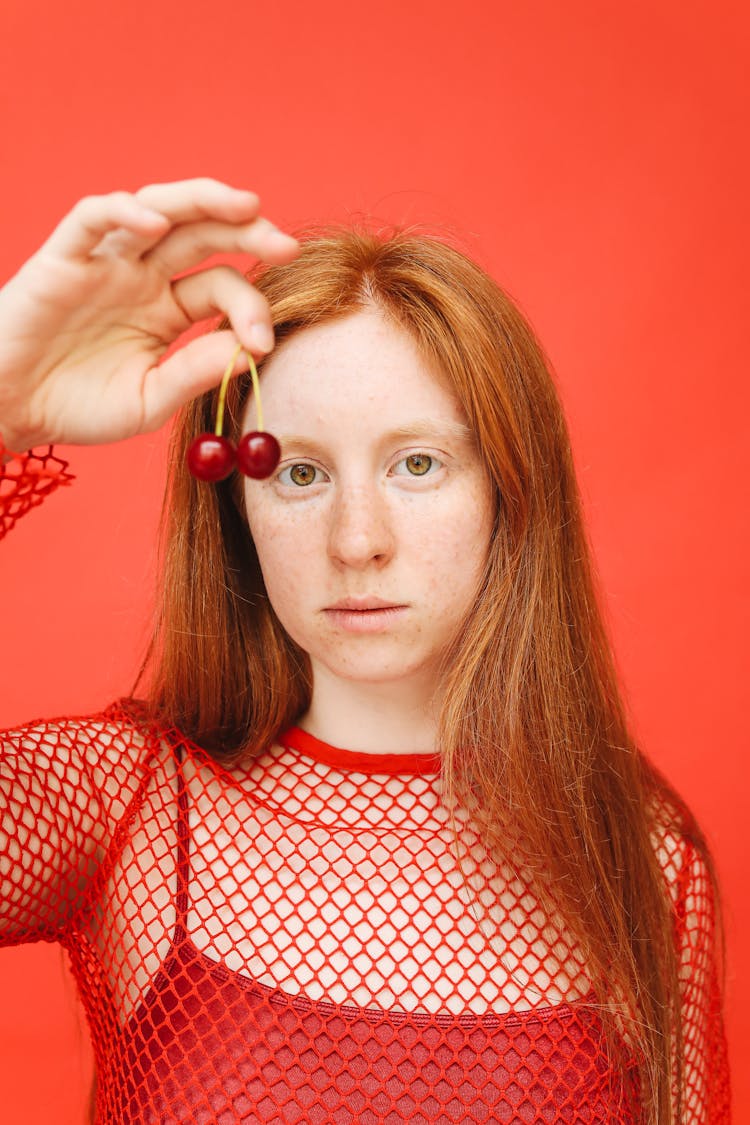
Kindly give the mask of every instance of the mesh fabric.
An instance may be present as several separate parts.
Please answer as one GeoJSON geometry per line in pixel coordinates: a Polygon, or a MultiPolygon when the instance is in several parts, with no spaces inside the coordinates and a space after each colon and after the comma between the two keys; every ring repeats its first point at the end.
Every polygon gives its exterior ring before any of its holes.
{"type": "MultiPolygon", "coordinates": [[[[66,949],[88,1018],[97,1066],[96,1120],[101,1123],[383,1123],[416,1122],[599,1123],[640,1121],[635,1068],[609,1063],[583,956],[561,922],[546,915],[512,860],[489,854],[469,817],[443,799],[439,759],[429,754],[373,756],[328,746],[295,726],[256,759],[227,769],[179,733],[146,724],[137,706],[123,701],[94,716],[35,722],[3,735],[0,783],[0,942],[57,941],[66,949]]],[[[714,950],[712,889],[705,865],[686,837],[664,832],[656,843],[674,906],[682,969],[687,1079],[686,1122],[728,1122],[728,1078],[714,950]]]]}
{"type": "Polygon", "coordinates": [[[3,464],[4,446],[0,438],[0,540],[15,526],[17,521],[32,508],[41,503],[46,496],[60,486],[71,482],[73,477],[67,470],[67,463],[54,454],[52,447],[45,447],[20,455],[6,455],[12,458],[3,464]]]}

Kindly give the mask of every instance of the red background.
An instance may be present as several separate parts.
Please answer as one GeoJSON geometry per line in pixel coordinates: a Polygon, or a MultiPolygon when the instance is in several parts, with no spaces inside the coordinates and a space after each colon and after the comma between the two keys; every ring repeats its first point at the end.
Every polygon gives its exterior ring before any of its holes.
{"type": "MultiPolygon", "coordinates": [[[[186,0],[135,0],[112,9],[89,0],[6,0],[0,64],[5,162],[0,238],[0,273],[9,275],[80,195],[206,173],[258,191],[270,217],[291,227],[365,213],[387,221],[425,222],[453,233],[515,295],[537,329],[558,372],[616,650],[637,736],[691,802],[709,834],[724,887],[729,942],[728,1017],[737,1122],[750,1116],[748,1071],[750,980],[747,956],[747,734],[741,691],[746,682],[748,401],[746,351],[748,227],[748,16],[745,4],[699,0],[634,0],[623,6],[592,0],[467,0],[458,7],[429,0],[223,5],[215,9],[186,0]]],[[[101,706],[128,689],[146,637],[154,537],[162,481],[164,434],[115,447],[69,451],[79,481],[20,525],[2,551],[3,629],[0,724],[101,706]]],[[[0,956],[0,1119],[79,1124],[88,1080],[85,1040],[58,948],[27,947],[0,956]]]]}

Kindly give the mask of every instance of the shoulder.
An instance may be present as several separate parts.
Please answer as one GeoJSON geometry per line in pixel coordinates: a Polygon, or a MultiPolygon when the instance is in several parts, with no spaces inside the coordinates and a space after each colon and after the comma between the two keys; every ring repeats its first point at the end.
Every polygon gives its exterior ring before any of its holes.
{"type": "Polygon", "coordinates": [[[718,908],[718,885],[714,861],[707,840],[694,815],[684,800],[666,783],[659,782],[652,792],[650,804],[651,838],[673,906],[678,931],[683,937],[700,932],[707,936],[714,934],[718,908]]]}
{"type": "Polygon", "coordinates": [[[33,720],[17,728],[5,731],[0,736],[2,757],[7,766],[30,773],[44,788],[65,792],[74,803],[85,794],[99,798],[116,817],[147,779],[174,759],[173,743],[154,721],[150,720],[145,706],[137,700],[121,699],[99,712],[33,720]]]}

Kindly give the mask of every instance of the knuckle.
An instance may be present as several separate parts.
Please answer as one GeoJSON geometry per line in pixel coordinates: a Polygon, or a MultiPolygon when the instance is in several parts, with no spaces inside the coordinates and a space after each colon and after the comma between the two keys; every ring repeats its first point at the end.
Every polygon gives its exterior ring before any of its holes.
{"type": "Polygon", "coordinates": [[[100,208],[104,197],[96,195],[88,195],[78,200],[72,208],[70,214],[77,218],[87,218],[100,208]]]}
{"type": "Polygon", "coordinates": [[[89,221],[107,212],[116,210],[132,201],[133,195],[123,190],[119,190],[104,194],[91,194],[80,199],[71,210],[71,214],[78,219],[89,221]]]}
{"type": "Polygon", "coordinates": [[[123,190],[117,190],[106,195],[106,201],[122,204],[131,203],[134,197],[133,193],[123,190]]]}
{"type": "Polygon", "coordinates": [[[218,189],[222,189],[226,186],[222,182],[212,177],[198,177],[193,182],[196,189],[209,191],[213,191],[218,189]]]}
{"type": "Polygon", "coordinates": [[[135,192],[133,197],[139,202],[143,203],[153,196],[161,193],[167,185],[156,183],[143,186],[135,192]]]}

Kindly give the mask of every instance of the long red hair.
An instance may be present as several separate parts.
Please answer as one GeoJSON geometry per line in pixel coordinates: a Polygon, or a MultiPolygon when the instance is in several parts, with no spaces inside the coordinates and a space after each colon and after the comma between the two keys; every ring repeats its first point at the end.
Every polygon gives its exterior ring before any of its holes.
{"type": "MultiPolygon", "coordinates": [[[[631,736],[595,582],[564,414],[543,351],[523,316],[496,284],[463,253],[428,236],[335,229],[305,238],[300,257],[290,265],[266,268],[253,279],[270,304],[278,347],[295,332],[374,304],[412,335],[426,358],[442,372],[464,410],[496,489],[495,526],[480,595],[444,660],[439,740],[449,792],[480,810],[487,841],[507,850],[509,839],[549,911],[563,918],[586,952],[586,966],[612,1054],[634,1057],[646,1120],[654,1124],[675,1121],[670,1088],[676,1071],[678,1116],[683,1052],[673,908],[652,836],[658,811],[664,828],[691,838],[714,874],[704,840],[684,804],[636,746],[631,736]]],[[[225,760],[264,749],[309,706],[312,682],[308,657],[282,629],[266,594],[236,479],[208,488],[185,471],[186,447],[195,435],[214,426],[217,391],[192,402],[178,419],[172,439],[170,481],[165,509],[164,568],[155,634],[143,671],[149,670],[148,698],[155,714],[225,760]]],[[[226,412],[236,438],[250,387],[249,378],[240,376],[231,383],[226,412]]]]}

